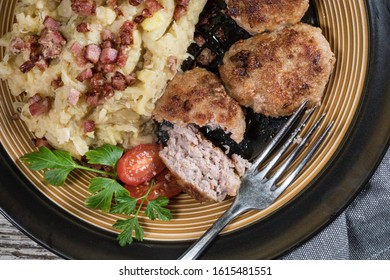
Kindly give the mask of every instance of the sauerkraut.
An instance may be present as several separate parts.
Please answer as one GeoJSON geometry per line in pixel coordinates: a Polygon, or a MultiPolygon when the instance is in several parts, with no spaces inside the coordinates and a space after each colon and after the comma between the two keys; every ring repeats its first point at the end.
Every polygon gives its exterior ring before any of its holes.
{"type": "Polygon", "coordinates": [[[154,0],[159,6],[158,11],[144,15],[148,4],[146,0],[136,6],[131,5],[128,0],[111,1],[107,0],[79,0],[80,4],[93,1],[96,5],[92,15],[86,15],[75,12],[74,0],[20,0],[16,6],[15,21],[11,31],[1,39],[1,45],[7,49],[0,65],[0,78],[8,81],[11,93],[22,98],[20,118],[25,122],[29,130],[38,138],[45,138],[54,148],[69,151],[74,157],[82,157],[90,148],[107,144],[120,145],[127,149],[138,144],[156,141],[151,117],[155,102],[162,94],[167,83],[179,70],[181,63],[188,57],[187,49],[193,39],[195,27],[206,0],[191,0],[186,7],[186,11],[179,19],[175,18],[175,8],[179,5],[176,0],[154,0]],[[80,56],[76,55],[78,46],[84,52],[87,45],[101,46],[104,40],[101,33],[108,32],[118,37],[127,22],[134,23],[134,29],[131,36],[132,42],[126,49],[126,60],[102,70],[105,81],[110,81],[116,74],[122,77],[133,77],[135,81],[121,90],[111,89],[112,94],[102,102],[91,103],[89,99],[90,79],[80,79],[81,73],[91,70],[95,76],[100,70],[96,70],[97,66],[89,61],[80,62],[80,56]],[[50,23],[44,21],[49,18],[60,23],[58,30],[66,41],[61,48],[60,54],[49,59],[44,59],[41,66],[34,60],[35,65],[22,65],[32,60],[31,46],[14,50],[9,46],[21,39],[26,43],[40,36],[50,23]],[[36,100],[38,94],[38,100],[49,100],[50,110],[41,114],[33,114],[31,108],[32,100],[36,100]],[[86,129],[85,120],[93,124],[92,129],[86,129]]]}

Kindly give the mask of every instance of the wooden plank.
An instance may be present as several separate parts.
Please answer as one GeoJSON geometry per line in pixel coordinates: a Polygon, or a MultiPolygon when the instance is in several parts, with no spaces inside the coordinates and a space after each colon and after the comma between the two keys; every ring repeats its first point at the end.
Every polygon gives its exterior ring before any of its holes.
{"type": "Polygon", "coordinates": [[[1,214],[0,216],[0,260],[25,260],[29,259],[34,260],[48,260],[61,259],[26,236],[5,219],[1,214]]]}

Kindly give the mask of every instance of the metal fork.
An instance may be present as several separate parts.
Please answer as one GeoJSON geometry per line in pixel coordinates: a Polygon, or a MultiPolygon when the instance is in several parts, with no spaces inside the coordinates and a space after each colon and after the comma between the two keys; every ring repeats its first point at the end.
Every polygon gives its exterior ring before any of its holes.
{"type": "Polygon", "coordinates": [[[297,138],[299,134],[306,125],[308,121],[316,109],[316,107],[310,109],[301,122],[297,125],[298,121],[303,117],[307,104],[306,100],[300,107],[288,120],[278,133],[261,153],[254,159],[252,164],[243,177],[240,188],[236,197],[230,208],[215,222],[211,228],[182,255],[178,259],[185,260],[196,259],[226,225],[239,215],[250,210],[261,210],[270,206],[291,184],[304,167],[313,156],[330,131],[334,123],[333,121],[330,123],[304,157],[290,173],[280,185],[277,185],[280,178],[292,164],[306,144],[313,133],[317,130],[326,115],[324,113],[303,137],[297,138]],[[295,141],[299,143],[280,165],[275,172],[269,175],[271,171],[285,154],[289,148],[295,141]],[[280,143],[281,147],[267,163],[263,166],[268,157],[280,143]],[[288,138],[284,143],[280,141],[286,137],[288,138]],[[288,133],[293,130],[289,137],[288,133]]]}

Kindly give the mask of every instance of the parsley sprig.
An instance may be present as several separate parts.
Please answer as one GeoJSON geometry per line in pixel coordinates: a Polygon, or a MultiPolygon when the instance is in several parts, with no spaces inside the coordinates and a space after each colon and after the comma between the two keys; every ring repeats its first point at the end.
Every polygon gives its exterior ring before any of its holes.
{"type": "Polygon", "coordinates": [[[148,196],[155,182],[152,180],[149,186],[149,188],[146,194],[136,200],[136,199],[129,197],[121,197],[117,200],[117,204],[112,208],[111,213],[120,214],[130,215],[130,213],[134,213],[133,217],[123,220],[118,220],[116,224],[113,225],[113,227],[123,231],[118,236],[119,245],[124,246],[133,242],[133,232],[136,239],[142,241],[144,236],[144,232],[139,224],[138,217],[144,205],[146,205],[145,214],[148,217],[152,220],[158,219],[164,221],[168,221],[172,219],[172,215],[170,211],[164,207],[169,204],[169,199],[164,197],[159,196],[156,200],[150,201],[148,200],[148,196]],[[137,208],[137,201],[140,202],[137,208]]]}
{"type": "Polygon", "coordinates": [[[139,198],[135,198],[131,197],[129,191],[120,184],[117,179],[116,168],[117,163],[124,153],[123,149],[112,145],[105,145],[94,150],[90,150],[86,155],[87,163],[101,165],[109,166],[112,171],[98,170],[78,163],[74,160],[69,152],[58,150],[51,150],[46,147],[41,147],[38,151],[26,154],[20,158],[31,170],[44,172],[44,178],[47,183],[54,186],[63,186],[69,174],[76,169],[98,173],[106,177],[94,177],[90,180],[89,189],[91,194],[86,200],[86,207],[114,214],[122,214],[130,217],[123,220],[117,220],[113,227],[121,231],[117,238],[120,245],[123,246],[133,243],[134,238],[141,242],[144,237],[144,232],[139,223],[139,217],[143,208],[145,216],[152,220],[158,219],[164,221],[168,221],[172,219],[172,215],[169,209],[165,208],[169,203],[169,199],[161,196],[152,201],[148,201],[148,196],[154,185],[154,180],[150,183],[149,188],[145,195],[139,198]]]}
{"type": "MultiPolygon", "coordinates": [[[[76,163],[69,152],[58,150],[51,150],[43,145],[37,152],[29,153],[21,157],[21,160],[26,163],[31,170],[37,171],[44,170],[44,178],[47,183],[54,186],[63,186],[67,177],[73,170],[78,169],[89,171],[105,175],[116,179],[116,171],[110,172],[95,169],[76,163]]],[[[105,145],[98,149],[89,151],[86,155],[89,164],[100,164],[110,166],[114,171],[117,162],[123,153],[123,149],[110,145],[105,145]]]]}

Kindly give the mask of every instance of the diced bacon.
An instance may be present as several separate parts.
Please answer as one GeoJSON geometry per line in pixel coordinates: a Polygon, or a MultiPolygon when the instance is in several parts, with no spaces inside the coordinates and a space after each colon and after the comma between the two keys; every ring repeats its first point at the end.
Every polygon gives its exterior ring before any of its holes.
{"type": "Polygon", "coordinates": [[[88,62],[83,55],[79,55],[81,56],[76,57],[76,61],[77,65],[81,67],[87,64],[88,62]]]}
{"type": "Polygon", "coordinates": [[[179,5],[186,7],[187,7],[190,1],[191,0],[176,0],[176,4],[179,5]]]}
{"type": "Polygon", "coordinates": [[[35,62],[35,66],[36,66],[41,70],[43,71],[47,69],[49,65],[48,61],[42,57],[43,58],[41,58],[37,61],[35,62]]]}
{"type": "Polygon", "coordinates": [[[68,101],[70,105],[75,106],[76,106],[78,102],[81,95],[81,92],[73,88],[71,88],[71,89],[68,96],[68,101]]]}
{"type": "Polygon", "coordinates": [[[177,5],[175,8],[173,17],[176,21],[183,17],[185,15],[186,11],[186,7],[185,7],[181,5],[177,5]]]}
{"type": "Polygon", "coordinates": [[[94,106],[98,106],[99,104],[99,97],[98,93],[92,92],[88,92],[86,95],[86,103],[89,105],[94,106]]]}
{"type": "Polygon", "coordinates": [[[115,90],[122,90],[126,89],[127,86],[125,74],[124,76],[121,72],[117,71],[114,76],[113,76],[111,80],[112,86],[115,90]]]}
{"type": "Polygon", "coordinates": [[[123,32],[120,34],[121,44],[123,46],[129,46],[133,44],[134,42],[133,34],[128,32],[123,32]]]}
{"type": "Polygon", "coordinates": [[[19,68],[22,73],[26,73],[32,69],[35,65],[35,62],[31,60],[27,60],[29,61],[24,62],[19,68]]]}
{"type": "Polygon", "coordinates": [[[83,123],[84,132],[87,133],[95,131],[96,127],[95,122],[91,120],[84,120],[83,123]]]}
{"type": "Polygon", "coordinates": [[[101,47],[102,49],[107,48],[114,48],[115,46],[115,45],[112,41],[106,40],[107,41],[103,41],[101,45],[101,47]]]}
{"type": "Polygon", "coordinates": [[[105,64],[101,62],[97,63],[99,64],[96,64],[94,69],[96,72],[107,73],[112,73],[116,71],[117,65],[114,63],[109,64],[105,64]]]}
{"type": "Polygon", "coordinates": [[[81,67],[85,65],[88,61],[85,59],[84,54],[84,47],[82,46],[77,42],[76,42],[72,45],[71,50],[72,53],[75,57],[77,65],[81,67]]]}
{"type": "Polygon", "coordinates": [[[52,148],[48,141],[45,139],[41,138],[37,138],[33,140],[34,144],[37,148],[46,147],[50,149],[52,148]]]}
{"type": "Polygon", "coordinates": [[[94,75],[93,76],[90,81],[90,89],[95,92],[96,90],[97,92],[99,88],[103,87],[103,86],[105,82],[105,78],[102,73],[98,73],[94,75]]]}
{"type": "Polygon", "coordinates": [[[41,100],[43,98],[38,94],[36,94],[29,99],[29,103],[30,105],[35,103],[41,100]]]}
{"type": "Polygon", "coordinates": [[[113,33],[109,30],[103,30],[101,33],[102,42],[103,41],[114,41],[114,37],[113,33]]]}
{"type": "Polygon", "coordinates": [[[164,8],[157,0],[146,0],[145,3],[147,8],[151,14],[153,14],[160,10],[164,8]]]}
{"type": "Polygon", "coordinates": [[[74,12],[79,14],[83,16],[90,16],[96,13],[96,2],[93,0],[72,0],[71,7],[74,12]]]}
{"type": "Polygon", "coordinates": [[[45,27],[49,29],[54,31],[58,31],[59,27],[60,29],[61,23],[51,17],[47,16],[46,17],[43,23],[45,27]]]}
{"type": "Polygon", "coordinates": [[[98,62],[102,52],[101,48],[97,45],[93,44],[90,44],[86,46],[84,56],[87,60],[93,63],[97,63],[98,62]]]}
{"type": "Polygon", "coordinates": [[[106,4],[112,8],[117,14],[119,16],[123,15],[122,11],[119,8],[120,3],[121,5],[122,0],[106,0],[106,4]]]}
{"type": "Polygon", "coordinates": [[[107,83],[104,84],[103,89],[103,99],[99,100],[104,103],[106,99],[108,99],[114,96],[114,89],[112,85],[112,84],[107,82],[107,83]]]}
{"type": "Polygon", "coordinates": [[[125,78],[126,80],[127,86],[131,86],[135,84],[137,80],[137,76],[136,73],[132,73],[128,75],[127,74],[125,78]]]}
{"type": "Polygon", "coordinates": [[[19,54],[26,49],[27,49],[28,46],[23,39],[19,38],[15,38],[11,40],[9,47],[10,51],[14,54],[19,54]]]}
{"type": "Polygon", "coordinates": [[[120,29],[121,32],[126,32],[131,33],[135,31],[137,27],[137,24],[136,23],[129,20],[128,20],[124,22],[120,29]]]}
{"type": "Polygon", "coordinates": [[[101,62],[104,64],[111,64],[116,62],[118,57],[118,52],[116,49],[112,48],[104,48],[101,52],[100,58],[100,62],[101,62]]]}
{"type": "Polygon", "coordinates": [[[125,46],[121,46],[119,50],[117,62],[117,65],[120,67],[124,67],[126,64],[128,59],[129,49],[129,48],[125,46]]]}
{"type": "Polygon", "coordinates": [[[30,99],[33,101],[30,101],[29,109],[30,113],[33,117],[37,117],[47,113],[50,109],[50,101],[49,97],[41,98],[42,97],[38,94],[37,94],[30,99]]]}
{"type": "Polygon", "coordinates": [[[26,46],[27,49],[30,50],[30,54],[33,55],[34,55],[38,54],[39,48],[40,45],[39,45],[38,41],[39,37],[35,35],[34,36],[30,36],[25,40],[26,46]]]}
{"type": "Polygon", "coordinates": [[[133,6],[137,6],[141,4],[144,0],[129,0],[129,4],[133,6]]]}
{"type": "Polygon", "coordinates": [[[122,32],[120,35],[121,41],[121,45],[124,46],[132,46],[130,45],[134,44],[134,40],[133,33],[126,32],[122,32]]]}
{"type": "Polygon", "coordinates": [[[34,64],[39,61],[39,60],[43,58],[42,54],[30,54],[30,59],[34,64]]]}
{"type": "Polygon", "coordinates": [[[116,66],[116,64],[102,64],[102,68],[100,69],[104,72],[102,73],[111,73],[115,72],[116,66]]]}
{"type": "Polygon", "coordinates": [[[77,42],[76,42],[72,45],[71,50],[72,54],[75,56],[77,56],[83,53],[83,46],[77,42]]]}
{"type": "Polygon", "coordinates": [[[61,33],[61,32],[46,28],[42,30],[38,43],[44,46],[44,48],[46,44],[50,46],[47,47],[51,47],[50,44],[56,45],[60,45],[62,46],[66,44],[66,40],[61,33]]]}
{"type": "Polygon", "coordinates": [[[143,14],[141,15],[145,18],[151,18],[153,15],[150,11],[149,9],[144,9],[141,14],[143,14]]]}
{"type": "Polygon", "coordinates": [[[115,7],[114,10],[117,14],[117,16],[123,16],[124,15],[121,9],[118,8],[120,7],[115,7]]]}
{"type": "Polygon", "coordinates": [[[51,82],[51,86],[55,89],[57,89],[63,86],[64,86],[64,84],[61,78],[58,78],[56,79],[51,82]]]}
{"type": "Polygon", "coordinates": [[[133,34],[134,30],[136,30],[137,26],[137,24],[131,21],[128,20],[124,22],[120,29],[120,33],[121,45],[123,45],[128,46],[133,44],[134,43],[133,34]]]}
{"type": "Polygon", "coordinates": [[[83,82],[86,80],[87,80],[93,77],[93,74],[92,69],[88,68],[89,69],[86,69],[79,74],[76,78],[78,81],[83,82]]]}
{"type": "Polygon", "coordinates": [[[90,31],[90,28],[88,23],[83,23],[85,22],[78,24],[76,28],[77,32],[84,33],[86,33],[90,31]]]}
{"type": "Polygon", "coordinates": [[[139,15],[134,18],[134,22],[138,24],[140,24],[146,19],[141,15],[139,15]]]}
{"type": "Polygon", "coordinates": [[[42,30],[38,43],[42,46],[42,53],[45,59],[46,58],[53,59],[58,57],[61,54],[62,48],[66,43],[66,41],[61,32],[47,28],[46,28],[42,30]]]}

